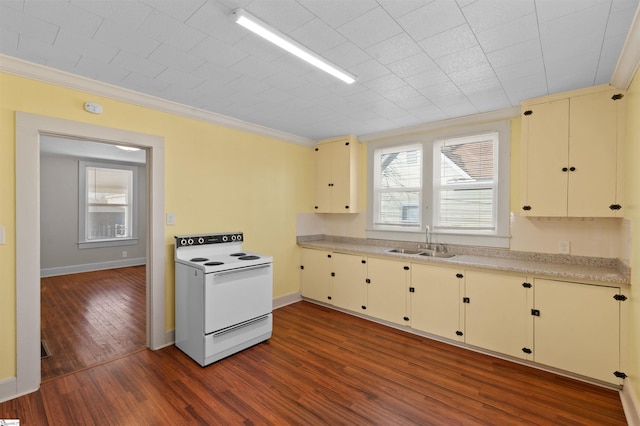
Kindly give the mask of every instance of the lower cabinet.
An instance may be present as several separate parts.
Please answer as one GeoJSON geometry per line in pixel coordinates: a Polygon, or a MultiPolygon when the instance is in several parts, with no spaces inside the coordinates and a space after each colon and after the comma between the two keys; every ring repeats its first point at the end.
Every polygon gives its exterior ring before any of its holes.
{"type": "Polygon", "coordinates": [[[460,270],[451,268],[419,264],[411,264],[410,304],[411,326],[415,329],[450,339],[464,341],[464,313],[460,306],[464,290],[464,276],[460,270]]]}
{"type": "Polygon", "coordinates": [[[563,370],[618,386],[625,376],[620,361],[622,303],[626,300],[621,287],[558,281],[491,271],[464,270],[451,266],[436,266],[310,249],[301,249],[302,279],[301,294],[305,297],[375,318],[506,355],[532,361],[538,364],[563,370]]]}
{"type": "Polygon", "coordinates": [[[362,256],[339,253],[333,253],[332,263],[333,283],[333,305],[345,309],[357,312],[361,312],[366,305],[367,289],[366,279],[367,271],[367,259],[362,256]]]}
{"type": "Polygon", "coordinates": [[[463,301],[465,320],[465,328],[464,339],[465,343],[493,351],[524,359],[532,359],[533,345],[532,332],[529,331],[531,316],[530,312],[533,295],[532,284],[528,283],[526,277],[475,271],[465,271],[465,295],[463,301]]]}
{"type": "Polygon", "coordinates": [[[617,300],[622,292],[620,288],[541,279],[535,279],[534,336],[535,340],[534,361],[541,364],[569,371],[606,382],[617,384],[621,381],[615,374],[620,368],[620,319],[621,301],[617,300]]]}
{"type": "Polygon", "coordinates": [[[409,325],[409,318],[407,314],[407,289],[408,285],[410,268],[408,263],[390,260],[375,258],[369,258],[367,266],[367,297],[366,310],[361,311],[368,315],[380,319],[394,323],[404,325],[409,325]]]}
{"type": "Polygon", "coordinates": [[[333,253],[329,251],[309,249],[301,249],[301,295],[308,298],[326,303],[332,303],[332,289],[331,270],[333,253]]]}

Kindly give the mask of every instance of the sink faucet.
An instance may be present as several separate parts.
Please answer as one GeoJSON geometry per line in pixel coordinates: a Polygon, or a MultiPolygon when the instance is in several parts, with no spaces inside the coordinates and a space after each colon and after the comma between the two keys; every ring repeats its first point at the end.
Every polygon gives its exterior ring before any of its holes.
{"type": "Polygon", "coordinates": [[[430,226],[427,225],[425,231],[425,249],[430,249],[431,245],[431,237],[430,226]]]}

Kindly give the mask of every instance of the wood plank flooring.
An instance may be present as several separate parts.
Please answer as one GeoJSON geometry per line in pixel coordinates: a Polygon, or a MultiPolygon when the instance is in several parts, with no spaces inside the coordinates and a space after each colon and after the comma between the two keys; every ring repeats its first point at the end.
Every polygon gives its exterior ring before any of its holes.
{"type": "Polygon", "coordinates": [[[104,362],[145,348],[146,344],[145,334],[146,314],[145,284],[146,270],[145,265],[44,278],[41,281],[41,337],[51,355],[41,360],[42,378],[46,380],[104,362]]]}
{"type": "Polygon", "coordinates": [[[271,339],[207,367],[202,368],[173,346],[156,351],[144,350],[95,367],[47,381],[38,392],[0,404],[0,418],[19,418],[22,425],[66,425],[219,424],[380,425],[626,425],[617,391],[587,384],[420,337],[306,302],[299,302],[274,311],[274,331],[271,339]]]}

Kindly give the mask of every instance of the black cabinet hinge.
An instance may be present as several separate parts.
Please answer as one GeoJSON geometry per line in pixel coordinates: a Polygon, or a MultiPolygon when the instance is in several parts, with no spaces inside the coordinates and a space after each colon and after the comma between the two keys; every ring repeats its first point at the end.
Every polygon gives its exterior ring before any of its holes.
{"type": "Polygon", "coordinates": [[[404,318],[403,316],[404,321],[409,321],[409,317],[405,316],[404,318]]]}
{"type": "Polygon", "coordinates": [[[461,279],[465,276],[464,275],[460,273],[457,273],[456,276],[456,278],[461,279]]]}
{"type": "Polygon", "coordinates": [[[618,301],[626,301],[627,299],[628,298],[624,295],[620,294],[617,294],[613,296],[614,299],[618,301]]]}
{"type": "Polygon", "coordinates": [[[331,272],[331,276],[334,277],[335,277],[335,272],[331,272]]]}
{"type": "Polygon", "coordinates": [[[415,288],[414,287],[410,287],[409,290],[410,293],[414,293],[415,292],[415,288]]]}
{"type": "Polygon", "coordinates": [[[626,379],[627,375],[624,372],[616,371],[613,373],[615,377],[623,379],[626,379]]]}
{"type": "Polygon", "coordinates": [[[534,316],[540,317],[540,310],[535,309],[531,309],[531,315],[534,316]]]}
{"type": "Polygon", "coordinates": [[[457,332],[456,330],[455,334],[458,336],[462,336],[463,334],[463,332],[458,330],[457,332]]]}
{"type": "Polygon", "coordinates": [[[361,262],[362,264],[366,264],[366,260],[362,259],[364,260],[361,260],[361,262]]]}
{"type": "Polygon", "coordinates": [[[525,282],[521,285],[525,288],[532,288],[532,284],[527,282],[525,282]]]}
{"type": "Polygon", "coordinates": [[[360,307],[364,310],[365,310],[368,308],[364,305],[363,305],[360,307]]]}
{"type": "Polygon", "coordinates": [[[528,116],[532,115],[533,113],[533,111],[531,110],[526,110],[528,111],[524,111],[523,115],[528,116]]]}
{"type": "Polygon", "coordinates": [[[365,278],[365,282],[368,284],[372,283],[371,282],[371,280],[367,278],[366,280],[365,278]]]}
{"type": "Polygon", "coordinates": [[[303,270],[304,270],[304,265],[300,265],[300,269],[303,270]]]}
{"type": "Polygon", "coordinates": [[[611,204],[609,207],[610,210],[619,210],[623,207],[619,204],[611,204]]]}
{"type": "Polygon", "coordinates": [[[403,270],[404,268],[404,270],[408,270],[411,268],[408,266],[404,266],[403,270]]]}
{"type": "Polygon", "coordinates": [[[462,301],[464,302],[462,303],[466,303],[469,304],[470,302],[470,298],[468,297],[463,297],[462,301]]]}
{"type": "Polygon", "coordinates": [[[531,354],[532,352],[533,351],[529,348],[524,347],[522,348],[522,352],[523,352],[527,354],[531,354]]]}
{"type": "Polygon", "coordinates": [[[528,211],[532,210],[532,207],[528,205],[526,205],[522,207],[523,210],[528,211]]]}
{"type": "Polygon", "coordinates": [[[623,94],[619,93],[620,94],[615,94],[610,98],[615,101],[616,100],[622,99],[624,96],[623,94]]]}
{"type": "Polygon", "coordinates": [[[327,297],[328,300],[332,300],[332,297],[331,296],[327,296],[327,297]]]}

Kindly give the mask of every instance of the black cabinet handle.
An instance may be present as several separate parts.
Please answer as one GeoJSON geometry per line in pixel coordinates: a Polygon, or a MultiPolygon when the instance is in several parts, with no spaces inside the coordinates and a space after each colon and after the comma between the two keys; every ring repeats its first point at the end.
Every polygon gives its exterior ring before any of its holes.
{"type": "Polygon", "coordinates": [[[532,210],[532,207],[528,205],[526,205],[522,207],[523,210],[528,211],[532,210]]]}
{"type": "Polygon", "coordinates": [[[568,168],[567,167],[563,167],[562,170],[563,172],[567,172],[568,170],[568,168]]]}
{"type": "Polygon", "coordinates": [[[457,273],[456,276],[456,278],[460,279],[464,277],[463,274],[459,273],[457,273]]]}
{"type": "Polygon", "coordinates": [[[569,168],[569,169],[571,172],[576,171],[576,168],[572,166],[572,167],[569,168]]]}
{"type": "Polygon", "coordinates": [[[459,336],[462,336],[463,334],[463,332],[461,331],[456,331],[455,334],[459,336]]]}
{"type": "Polygon", "coordinates": [[[409,317],[406,316],[402,319],[404,319],[404,321],[409,321],[409,317]]]}
{"type": "Polygon", "coordinates": [[[619,210],[623,207],[619,204],[612,204],[608,207],[612,210],[619,210]]]}
{"type": "Polygon", "coordinates": [[[404,268],[404,270],[408,270],[411,268],[408,266],[404,266],[403,270],[404,268]]]}

